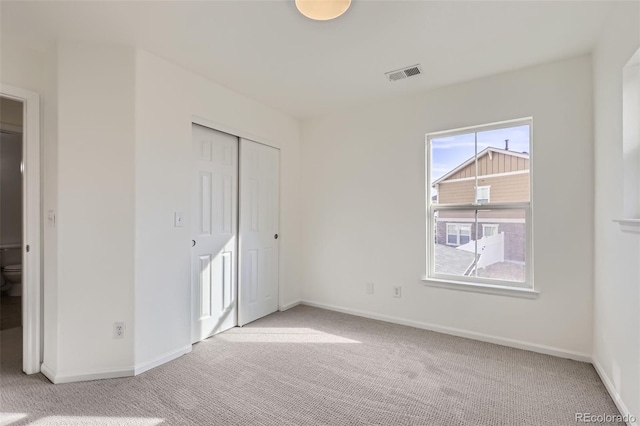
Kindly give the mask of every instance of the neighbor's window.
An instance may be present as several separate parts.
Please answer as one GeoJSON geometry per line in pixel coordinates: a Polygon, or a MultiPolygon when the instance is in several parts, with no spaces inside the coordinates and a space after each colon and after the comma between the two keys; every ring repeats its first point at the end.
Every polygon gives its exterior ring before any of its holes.
{"type": "Polygon", "coordinates": [[[532,258],[530,245],[531,223],[531,144],[532,124],[531,119],[513,121],[427,135],[427,208],[428,214],[427,263],[428,279],[485,284],[495,284],[516,287],[533,287],[530,276],[532,258]]]}
{"type": "Polygon", "coordinates": [[[469,243],[471,239],[471,226],[469,225],[447,223],[447,244],[456,246],[469,243]]]}
{"type": "Polygon", "coordinates": [[[476,188],[476,203],[481,204],[485,204],[490,202],[490,186],[482,186],[476,188]]]}
{"type": "Polygon", "coordinates": [[[491,224],[483,224],[482,227],[483,231],[482,232],[482,237],[489,237],[498,234],[499,225],[491,224]]]}

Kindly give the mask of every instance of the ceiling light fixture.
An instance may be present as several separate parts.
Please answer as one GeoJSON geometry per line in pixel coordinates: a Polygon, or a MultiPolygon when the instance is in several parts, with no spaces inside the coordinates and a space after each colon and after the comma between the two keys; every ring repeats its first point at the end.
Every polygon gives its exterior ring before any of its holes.
{"type": "Polygon", "coordinates": [[[296,6],[300,13],[310,19],[324,21],[333,19],[339,17],[347,11],[351,4],[351,0],[295,0],[296,6]]]}

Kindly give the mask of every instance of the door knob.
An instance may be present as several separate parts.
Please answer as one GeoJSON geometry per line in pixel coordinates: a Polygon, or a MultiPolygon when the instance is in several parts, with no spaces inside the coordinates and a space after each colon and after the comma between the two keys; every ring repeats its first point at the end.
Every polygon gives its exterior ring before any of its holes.
{"type": "Polygon", "coordinates": [[[277,232],[274,236],[274,239],[278,239],[278,235],[277,232]]]}
{"type": "Polygon", "coordinates": [[[192,240],[192,246],[193,248],[196,244],[196,241],[194,240],[192,240]]]}

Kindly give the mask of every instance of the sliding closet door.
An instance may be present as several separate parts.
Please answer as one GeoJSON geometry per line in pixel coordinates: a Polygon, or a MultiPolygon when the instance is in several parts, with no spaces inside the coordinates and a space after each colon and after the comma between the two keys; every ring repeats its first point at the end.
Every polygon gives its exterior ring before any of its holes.
{"type": "Polygon", "coordinates": [[[227,134],[193,124],[194,177],[192,195],[192,342],[196,342],[237,325],[237,214],[238,174],[238,138],[227,134]]]}
{"type": "Polygon", "coordinates": [[[239,234],[240,238],[239,297],[239,324],[244,325],[278,310],[279,250],[279,151],[280,150],[241,138],[240,143],[240,211],[239,234]]]}

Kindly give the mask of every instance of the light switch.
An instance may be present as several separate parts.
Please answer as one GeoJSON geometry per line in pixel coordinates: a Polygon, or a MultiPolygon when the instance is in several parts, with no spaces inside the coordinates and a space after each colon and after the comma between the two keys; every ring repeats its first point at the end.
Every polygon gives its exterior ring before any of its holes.
{"type": "Polygon", "coordinates": [[[48,222],[51,227],[55,227],[56,223],[56,218],[55,211],[53,210],[49,210],[47,216],[48,222]]]}
{"type": "Polygon", "coordinates": [[[184,216],[183,212],[175,212],[174,215],[174,226],[177,227],[184,227],[184,216]]]}

